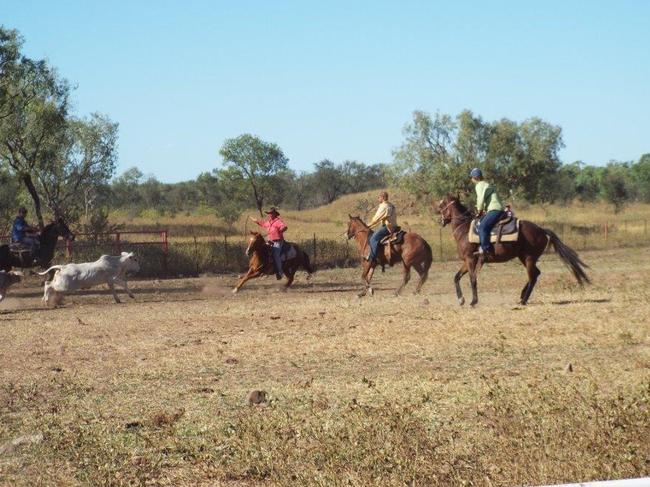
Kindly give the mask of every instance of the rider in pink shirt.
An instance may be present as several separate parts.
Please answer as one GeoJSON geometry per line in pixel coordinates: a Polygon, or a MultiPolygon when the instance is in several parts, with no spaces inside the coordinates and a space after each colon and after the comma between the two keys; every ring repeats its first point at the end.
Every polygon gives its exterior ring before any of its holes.
{"type": "Polygon", "coordinates": [[[287,225],[279,218],[280,214],[275,207],[271,207],[268,211],[264,212],[269,215],[268,220],[257,220],[251,217],[251,220],[260,226],[267,229],[267,238],[269,242],[272,242],[272,253],[276,271],[276,278],[280,279],[283,277],[282,262],[281,258],[284,241],[283,233],[288,229],[287,225]]]}

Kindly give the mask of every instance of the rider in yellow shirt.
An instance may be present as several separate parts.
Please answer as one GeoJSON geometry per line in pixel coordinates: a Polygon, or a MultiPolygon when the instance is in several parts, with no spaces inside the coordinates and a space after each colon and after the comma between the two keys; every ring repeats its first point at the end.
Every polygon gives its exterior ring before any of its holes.
{"type": "Polygon", "coordinates": [[[377,258],[379,245],[382,239],[387,236],[397,228],[397,219],[395,206],[388,201],[388,192],[382,191],[379,195],[379,205],[376,213],[369,225],[371,229],[376,226],[379,226],[369,239],[370,253],[367,260],[375,263],[377,258]]]}

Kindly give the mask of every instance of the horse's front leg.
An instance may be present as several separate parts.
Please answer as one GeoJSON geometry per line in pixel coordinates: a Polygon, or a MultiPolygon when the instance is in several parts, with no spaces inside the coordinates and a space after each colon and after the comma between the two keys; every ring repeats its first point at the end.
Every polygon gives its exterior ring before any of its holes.
{"type": "Polygon", "coordinates": [[[375,265],[369,262],[364,262],[363,265],[362,279],[364,280],[365,287],[358,296],[362,297],[369,293],[371,295],[373,295],[373,290],[370,284],[372,277],[374,273],[375,265]]]}
{"type": "Polygon", "coordinates": [[[243,276],[234,288],[232,292],[236,294],[243,285],[244,283],[253,278],[258,277],[261,273],[262,272],[258,269],[249,268],[248,272],[243,276]]]}
{"type": "Polygon", "coordinates": [[[471,286],[472,292],[472,300],[470,303],[471,306],[475,306],[478,302],[477,280],[478,270],[481,268],[478,264],[478,256],[467,257],[466,264],[468,268],[471,286]]]}
{"type": "Polygon", "coordinates": [[[460,284],[461,279],[468,271],[468,267],[466,262],[463,262],[461,267],[454,277],[454,282],[458,301],[461,306],[464,305],[465,301],[460,284]]]}

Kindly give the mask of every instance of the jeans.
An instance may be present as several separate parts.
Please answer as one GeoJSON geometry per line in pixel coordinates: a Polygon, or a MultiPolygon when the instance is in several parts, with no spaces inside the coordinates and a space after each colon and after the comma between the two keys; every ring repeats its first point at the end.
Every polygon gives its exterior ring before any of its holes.
{"type": "Polygon", "coordinates": [[[281,277],[283,276],[282,257],[281,259],[282,254],[283,240],[276,240],[272,242],[272,255],[275,266],[276,274],[281,277]]]}
{"type": "Polygon", "coordinates": [[[480,238],[480,245],[484,253],[493,251],[493,246],[490,240],[490,232],[497,222],[504,217],[504,212],[500,210],[491,210],[486,213],[480,221],[479,229],[478,231],[480,238]]]}
{"type": "Polygon", "coordinates": [[[377,231],[372,234],[369,240],[370,250],[369,261],[376,261],[378,253],[379,244],[382,239],[390,234],[388,228],[383,224],[377,231]]]}

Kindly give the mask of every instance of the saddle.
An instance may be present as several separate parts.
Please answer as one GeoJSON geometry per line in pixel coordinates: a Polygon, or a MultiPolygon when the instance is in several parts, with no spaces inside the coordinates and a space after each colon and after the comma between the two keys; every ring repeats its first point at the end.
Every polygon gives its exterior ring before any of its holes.
{"type": "Polygon", "coordinates": [[[29,267],[35,264],[37,260],[36,258],[37,256],[34,248],[21,242],[11,242],[8,246],[8,253],[10,257],[21,263],[21,266],[25,267],[29,267]]]}
{"type": "Polygon", "coordinates": [[[391,233],[380,241],[380,245],[398,245],[404,243],[404,236],[406,233],[406,231],[401,229],[401,227],[397,226],[394,232],[391,233]]]}
{"type": "Polygon", "coordinates": [[[14,255],[14,256],[19,258],[23,256],[32,254],[32,247],[21,242],[11,242],[9,245],[9,250],[10,254],[14,255]]]}
{"type": "MultiPolygon", "coordinates": [[[[289,242],[284,241],[281,250],[281,258],[282,262],[295,258],[297,254],[296,246],[289,242]]],[[[269,258],[272,258],[272,242],[267,242],[268,248],[268,254],[269,258]]]]}
{"type": "MultiPolygon", "coordinates": [[[[492,243],[511,242],[517,241],[519,236],[519,219],[515,217],[511,214],[507,214],[504,218],[497,222],[491,231],[490,240],[492,243]]],[[[478,231],[481,222],[477,225],[477,220],[472,220],[469,232],[469,239],[470,243],[480,243],[480,239],[478,231]]]]}
{"type": "MultiPolygon", "coordinates": [[[[394,231],[380,241],[380,245],[387,250],[387,255],[386,257],[389,265],[392,266],[393,258],[392,254],[394,245],[399,245],[404,243],[404,235],[407,233],[398,226],[397,226],[394,231]]],[[[384,266],[382,263],[382,272],[384,272],[384,266]]]]}

